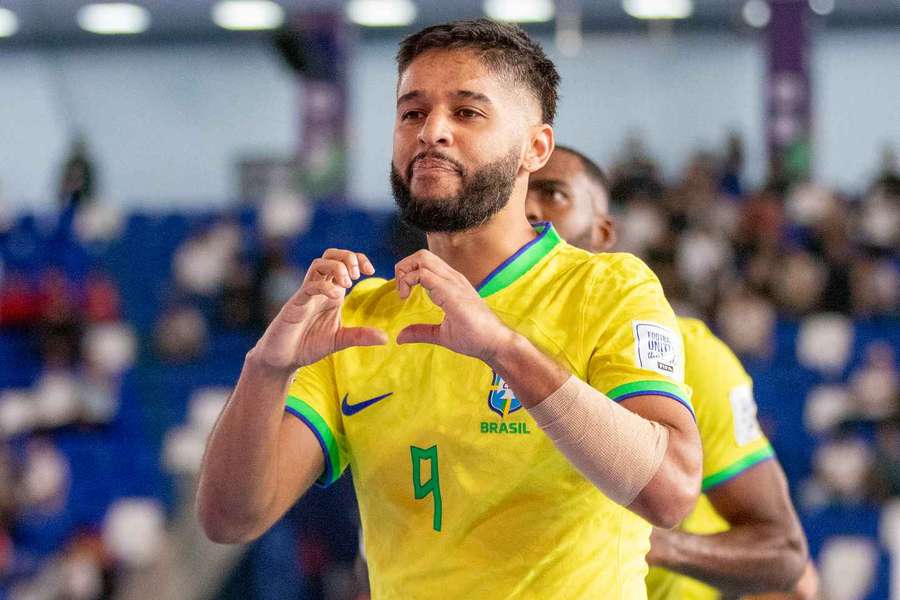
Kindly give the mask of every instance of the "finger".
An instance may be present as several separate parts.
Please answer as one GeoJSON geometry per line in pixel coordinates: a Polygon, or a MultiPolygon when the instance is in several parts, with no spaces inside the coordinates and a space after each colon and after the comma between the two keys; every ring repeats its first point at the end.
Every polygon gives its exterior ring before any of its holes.
{"type": "Polygon", "coordinates": [[[404,271],[409,271],[424,265],[437,274],[447,277],[456,272],[445,262],[435,254],[427,250],[420,250],[415,253],[403,259],[397,263],[395,270],[398,268],[404,271]]]}
{"type": "Polygon", "coordinates": [[[432,324],[414,324],[406,327],[398,333],[397,340],[397,344],[426,343],[437,344],[439,339],[440,325],[432,324]]]}
{"type": "Polygon", "coordinates": [[[424,267],[421,267],[417,269],[403,274],[402,279],[403,283],[410,288],[417,284],[422,286],[429,293],[441,284],[442,279],[430,270],[424,267]]]}
{"type": "Polygon", "coordinates": [[[395,278],[398,294],[401,299],[405,299],[409,296],[410,290],[410,286],[405,281],[405,277],[408,272],[402,269],[399,264],[395,266],[395,278]]]}
{"type": "Polygon", "coordinates": [[[369,346],[384,345],[388,343],[388,335],[383,331],[378,329],[366,327],[352,328],[343,327],[336,333],[335,344],[335,351],[355,346],[369,346]]]}
{"type": "Polygon", "coordinates": [[[352,287],[352,282],[348,268],[343,262],[332,259],[319,258],[314,260],[310,266],[309,273],[313,274],[315,279],[331,279],[346,288],[352,287]]]}
{"type": "Polygon", "coordinates": [[[323,295],[334,300],[338,300],[342,298],[344,294],[344,289],[340,287],[333,282],[325,280],[318,280],[304,283],[300,291],[301,295],[310,298],[314,297],[318,295],[323,295]]]}
{"type": "Polygon", "coordinates": [[[368,275],[372,275],[376,272],[374,266],[366,255],[362,253],[356,253],[360,268],[363,274],[368,275]]]}
{"type": "Polygon", "coordinates": [[[328,249],[323,255],[324,259],[336,260],[342,262],[347,268],[349,274],[352,279],[358,279],[360,275],[360,271],[359,260],[357,254],[351,251],[335,249],[328,249]]]}

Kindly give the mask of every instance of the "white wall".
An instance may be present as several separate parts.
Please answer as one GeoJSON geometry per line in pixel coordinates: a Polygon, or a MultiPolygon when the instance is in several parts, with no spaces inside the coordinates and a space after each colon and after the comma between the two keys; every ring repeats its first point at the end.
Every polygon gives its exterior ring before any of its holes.
{"type": "MultiPolygon", "coordinates": [[[[753,40],[732,35],[689,35],[666,39],[652,39],[642,35],[620,34],[588,37],[578,58],[561,58],[548,40],[542,40],[562,76],[561,98],[555,127],[558,142],[577,147],[604,164],[611,163],[629,132],[638,130],[669,173],[675,172],[687,159],[691,151],[699,147],[719,148],[731,127],[746,135],[750,175],[758,180],[763,171],[764,141],[762,134],[763,107],[761,93],[765,64],[753,40]]],[[[354,84],[351,109],[354,142],[351,152],[351,164],[357,165],[351,176],[351,194],[368,204],[378,205],[391,197],[387,176],[390,151],[395,79],[393,63],[394,43],[371,44],[356,60],[351,80],[354,84]]]]}
{"type": "Polygon", "coordinates": [[[883,31],[860,33],[831,32],[818,38],[814,47],[813,75],[814,95],[814,169],[816,176],[827,183],[851,190],[860,190],[871,181],[872,174],[879,165],[881,151],[888,144],[900,155],[900,33],[883,31]]]}
{"type": "MultiPolygon", "coordinates": [[[[131,205],[226,203],[237,194],[235,163],[241,154],[289,154],[297,143],[302,92],[278,58],[265,44],[247,43],[134,48],[66,50],[59,58],[45,50],[0,52],[0,198],[18,205],[41,206],[51,203],[59,164],[65,154],[69,123],[79,124],[87,133],[101,171],[101,189],[110,201],[131,205]]],[[[763,97],[765,58],[761,38],[728,34],[695,33],[660,39],[638,34],[590,35],[580,56],[574,59],[557,57],[544,39],[564,78],[556,130],[560,141],[580,148],[609,165],[629,131],[639,130],[669,175],[677,171],[696,147],[718,148],[730,128],[742,132],[746,138],[749,179],[757,182],[764,172],[763,97]]],[[[861,189],[877,164],[878,149],[888,141],[900,150],[900,36],[890,32],[826,32],[817,37],[814,52],[816,172],[824,182],[854,191],[861,189]]],[[[395,40],[368,41],[354,53],[350,75],[350,195],[371,206],[390,204],[388,169],[394,108],[395,40]]]]}
{"type": "Polygon", "coordinates": [[[212,45],[67,50],[58,54],[47,51],[14,51],[0,55],[0,196],[15,205],[43,206],[52,203],[60,165],[67,151],[70,126],[83,129],[99,168],[101,192],[111,203],[169,205],[177,203],[224,202],[236,195],[235,161],[244,153],[290,154],[297,145],[300,94],[295,80],[266,45],[212,45]]]}

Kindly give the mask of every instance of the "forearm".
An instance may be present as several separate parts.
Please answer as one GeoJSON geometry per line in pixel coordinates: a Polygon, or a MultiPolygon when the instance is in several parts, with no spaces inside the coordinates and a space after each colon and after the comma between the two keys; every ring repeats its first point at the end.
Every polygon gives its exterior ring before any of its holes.
{"type": "Polygon", "coordinates": [[[728,531],[710,535],[698,535],[676,530],[669,531],[655,530],[653,536],[653,547],[649,560],[653,564],[697,579],[726,592],[745,594],[792,590],[801,575],[807,560],[805,548],[802,539],[785,531],[780,524],[762,525],[754,524],[734,527],[728,531]]]}
{"type": "Polygon", "coordinates": [[[501,345],[502,350],[488,362],[504,379],[543,430],[570,462],[612,500],[629,508],[656,525],[672,527],[686,515],[695,501],[699,490],[700,462],[699,440],[690,414],[675,403],[660,402],[656,396],[633,398],[634,409],[617,404],[584,382],[572,376],[519,335],[501,345]]]}
{"type": "Polygon", "coordinates": [[[501,376],[515,393],[518,399],[527,410],[538,404],[562,386],[571,374],[537,348],[527,338],[509,330],[507,341],[501,345],[502,350],[491,356],[486,358],[486,362],[501,376]]]}
{"type": "Polygon", "coordinates": [[[278,482],[278,443],[283,413],[284,399],[290,375],[264,368],[256,359],[253,350],[248,355],[234,391],[216,425],[209,439],[200,476],[197,501],[200,518],[209,535],[222,541],[239,541],[263,519],[277,492],[278,482]]]}

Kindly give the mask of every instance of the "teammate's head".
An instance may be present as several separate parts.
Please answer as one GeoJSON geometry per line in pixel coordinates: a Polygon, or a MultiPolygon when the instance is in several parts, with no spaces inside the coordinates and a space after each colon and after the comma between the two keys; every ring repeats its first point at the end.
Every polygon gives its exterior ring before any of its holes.
{"type": "Polygon", "coordinates": [[[562,237],[572,244],[587,250],[598,252],[610,249],[615,243],[616,237],[614,223],[609,213],[609,182],[603,170],[593,161],[578,151],[568,147],[557,145],[547,163],[530,177],[526,205],[527,216],[532,222],[550,221],[562,237]]]}
{"type": "Polygon", "coordinates": [[[460,231],[480,226],[506,207],[515,190],[525,193],[528,175],[543,166],[553,148],[552,122],[555,115],[559,75],[539,45],[517,26],[482,19],[431,26],[403,40],[397,55],[399,74],[391,178],[395,199],[405,220],[428,232],[460,231]]]}

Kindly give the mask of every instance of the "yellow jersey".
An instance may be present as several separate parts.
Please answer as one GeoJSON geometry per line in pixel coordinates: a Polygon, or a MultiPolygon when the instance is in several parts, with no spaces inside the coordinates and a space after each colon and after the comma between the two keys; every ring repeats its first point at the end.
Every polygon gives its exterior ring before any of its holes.
{"type": "MultiPolygon", "coordinates": [[[[686,362],[685,383],[692,391],[691,399],[695,412],[703,450],[703,477],[702,490],[705,492],[735,477],[761,462],[774,457],[773,449],[758,425],[752,387],[752,381],[733,352],[699,320],[679,317],[678,324],[683,338],[686,362]]],[[[660,568],[651,568],[647,578],[648,597],[652,600],[711,600],[721,597],[715,589],[697,580],[660,568]]],[[[728,523],[718,514],[706,495],[700,496],[696,507],[680,526],[683,531],[700,535],[718,533],[729,529],[728,523]]]]}
{"type": "MultiPolygon", "coordinates": [[[[486,363],[433,344],[398,345],[392,342],[385,346],[347,349],[299,370],[289,389],[286,409],[306,423],[318,437],[326,462],[320,482],[328,485],[349,465],[357,494],[373,599],[634,599],[644,598],[650,524],[606,497],[576,470],[539,429],[505,382],[486,363]]],[[[550,225],[538,226],[538,236],[498,267],[476,288],[491,309],[508,325],[566,368],[616,401],[647,393],[691,407],[683,385],[683,350],[674,315],[655,276],[642,261],[628,254],[593,255],[566,244],[550,225]]],[[[406,300],[399,299],[394,281],[372,279],[359,284],[345,299],[342,315],[344,325],[382,328],[393,341],[400,330],[413,323],[439,323],[444,316],[418,285],[406,300]]]]}

